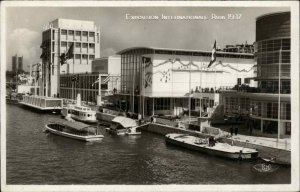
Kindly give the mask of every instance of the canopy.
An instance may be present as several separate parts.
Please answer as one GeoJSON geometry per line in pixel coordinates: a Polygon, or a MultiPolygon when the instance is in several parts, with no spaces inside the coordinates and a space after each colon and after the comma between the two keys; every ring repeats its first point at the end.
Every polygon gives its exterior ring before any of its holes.
{"type": "Polygon", "coordinates": [[[132,127],[137,126],[137,124],[135,120],[125,117],[119,116],[116,117],[112,120],[113,122],[121,124],[124,128],[132,127]]]}
{"type": "Polygon", "coordinates": [[[92,126],[87,124],[76,121],[74,122],[61,119],[54,119],[56,120],[52,120],[54,124],[55,123],[60,124],[67,127],[77,130],[93,132],[95,132],[95,127],[92,126]]]}

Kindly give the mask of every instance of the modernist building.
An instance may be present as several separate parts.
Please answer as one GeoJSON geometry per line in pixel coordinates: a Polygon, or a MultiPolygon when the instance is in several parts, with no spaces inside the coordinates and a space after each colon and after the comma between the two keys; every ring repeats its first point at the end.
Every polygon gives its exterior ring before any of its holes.
{"type": "Polygon", "coordinates": [[[59,95],[59,74],[82,73],[91,72],[91,61],[95,59],[100,57],[100,32],[93,21],[87,21],[64,19],[56,19],[48,24],[46,28],[43,32],[42,42],[41,46],[42,50],[42,55],[41,55],[43,66],[43,79],[45,79],[44,84],[40,87],[45,87],[44,92],[43,90],[42,95],[49,96],[54,96],[59,95]],[[74,57],[70,59],[68,59],[66,64],[60,65],[60,58],[61,54],[68,52],[72,44],[74,57]]]}
{"type": "Polygon", "coordinates": [[[250,116],[254,123],[254,128],[259,129],[263,132],[272,133],[278,133],[278,123],[280,127],[280,135],[291,135],[291,110],[290,95],[291,91],[290,86],[290,69],[291,65],[290,54],[290,12],[282,12],[280,13],[274,13],[257,17],[256,24],[255,59],[257,63],[257,75],[254,77],[258,84],[257,89],[243,89],[247,92],[222,92],[222,104],[224,104],[225,112],[228,115],[245,114],[250,116]],[[278,118],[279,110],[280,109],[280,118],[278,118]],[[278,104],[280,100],[280,108],[279,108],[278,104]],[[279,92],[279,83],[280,85],[280,95],[279,92]]]}
{"type": "Polygon", "coordinates": [[[82,101],[94,102],[95,104],[97,101],[97,95],[99,95],[99,84],[98,82],[99,74],[101,78],[100,91],[102,97],[110,94],[117,93],[120,89],[120,72],[121,60],[119,54],[114,56],[105,57],[101,58],[97,58],[92,61],[91,73],[64,74],[60,75],[60,88],[61,98],[71,99],[75,99],[77,93],[80,93],[82,101]]]}
{"type": "Polygon", "coordinates": [[[208,67],[211,57],[211,51],[186,50],[168,49],[144,47],[136,47],[123,50],[118,53],[121,55],[121,91],[119,100],[126,101],[127,111],[148,115],[158,114],[179,115],[190,107],[193,110],[199,110],[201,102],[202,108],[211,107],[218,105],[218,92],[223,89],[230,89],[236,85],[242,83],[253,84],[248,77],[253,77],[255,72],[253,54],[251,53],[245,53],[217,51],[217,61],[212,66],[208,67]]]}

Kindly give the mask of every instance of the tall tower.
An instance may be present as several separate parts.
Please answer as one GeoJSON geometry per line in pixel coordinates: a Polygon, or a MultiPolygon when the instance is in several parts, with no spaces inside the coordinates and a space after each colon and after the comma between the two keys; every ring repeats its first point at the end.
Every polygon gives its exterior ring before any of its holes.
{"type": "Polygon", "coordinates": [[[12,72],[17,72],[17,57],[18,59],[17,55],[13,56],[12,57],[12,72]]]}
{"type": "Polygon", "coordinates": [[[93,21],[87,21],[64,19],[56,19],[48,24],[48,25],[43,32],[42,43],[41,47],[43,51],[41,56],[42,60],[42,72],[44,81],[43,86],[44,90],[43,95],[48,96],[59,96],[59,74],[78,73],[82,73],[91,72],[91,61],[100,57],[100,32],[93,21]],[[72,44],[74,44],[73,49],[74,57],[68,60],[66,64],[60,65],[60,55],[67,52],[72,44]]]}
{"type": "Polygon", "coordinates": [[[23,55],[22,57],[18,57],[18,70],[19,72],[23,72],[23,55]]]}

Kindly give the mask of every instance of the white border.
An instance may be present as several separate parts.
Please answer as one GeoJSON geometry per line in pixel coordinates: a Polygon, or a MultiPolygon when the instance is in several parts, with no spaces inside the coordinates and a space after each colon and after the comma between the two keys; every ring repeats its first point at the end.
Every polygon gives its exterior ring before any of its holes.
{"type": "Polygon", "coordinates": [[[291,85],[292,93],[291,97],[292,113],[292,134],[291,138],[292,146],[292,164],[291,171],[292,177],[291,184],[281,185],[43,185],[5,185],[6,181],[6,136],[6,122],[5,91],[1,91],[1,190],[4,191],[298,191],[299,189],[299,9],[299,2],[295,1],[232,1],[234,2],[214,1],[209,2],[207,1],[200,2],[182,1],[157,1],[153,2],[147,1],[119,1],[115,2],[109,1],[102,1],[98,2],[92,1],[45,1],[41,2],[37,1],[15,1],[11,2],[1,2],[1,48],[1,90],[5,90],[6,52],[6,33],[5,35],[6,24],[5,11],[7,7],[37,7],[35,6],[44,7],[126,7],[154,7],[158,6],[177,7],[201,6],[214,7],[290,7],[291,11],[291,56],[292,60],[291,71],[291,85]]]}

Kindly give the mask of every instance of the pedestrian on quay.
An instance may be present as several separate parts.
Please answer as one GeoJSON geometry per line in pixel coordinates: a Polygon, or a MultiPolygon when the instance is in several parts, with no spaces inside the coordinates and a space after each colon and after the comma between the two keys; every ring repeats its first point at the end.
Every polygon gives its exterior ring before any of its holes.
{"type": "Polygon", "coordinates": [[[233,130],[234,132],[233,125],[230,129],[231,136],[233,136],[233,130]]]}
{"type": "Polygon", "coordinates": [[[238,133],[238,127],[236,127],[234,131],[236,136],[238,133]]]}
{"type": "Polygon", "coordinates": [[[151,118],[151,122],[152,124],[154,119],[152,115],[151,117],[150,120],[151,118]]]}

